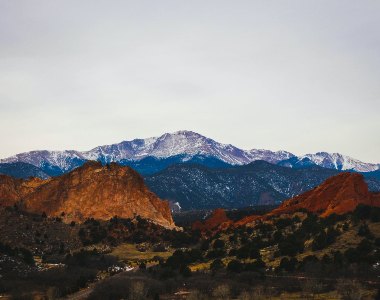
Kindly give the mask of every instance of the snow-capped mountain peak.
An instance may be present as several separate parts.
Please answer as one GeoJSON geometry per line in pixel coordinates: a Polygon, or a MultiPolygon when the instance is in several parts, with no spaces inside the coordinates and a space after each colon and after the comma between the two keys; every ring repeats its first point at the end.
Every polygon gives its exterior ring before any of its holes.
{"type": "Polygon", "coordinates": [[[316,164],[323,167],[340,170],[354,170],[360,172],[367,172],[374,171],[380,169],[378,164],[365,163],[351,157],[337,153],[318,152],[314,154],[306,154],[299,159],[308,158],[316,164]]]}
{"type": "Polygon", "coordinates": [[[307,154],[298,158],[292,153],[285,151],[274,151],[259,149],[243,150],[230,144],[223,144],[192,131],[181,130],[173,133],[166,133],[158,137],[154,137],[143,139],[136,139],[115,144],[99,146],[87,151],[82,152],[73,150],[59,151],[49,151],[45,150],[22,153],[0,160],[1,163],[25,162],[48,171],[52,174],[61,174],[79,166],[86,160],[98,160],[104,163],[128,161],[138,161],[148,157],[162,159],[180,155],[183,161],[189,160],[193,157],[199,155],[216,159],[228,164],[235,165],[240,165],[249,163],[258,160],[263,160],[275,164],[291,159],[301,161],[306,159],[315,164],[323,167],[341,170],[352,170],[363,172],[378,170],[380,165],[365,163],[347,156],[336,153],[319,152],[314,154],[307,154]]]}

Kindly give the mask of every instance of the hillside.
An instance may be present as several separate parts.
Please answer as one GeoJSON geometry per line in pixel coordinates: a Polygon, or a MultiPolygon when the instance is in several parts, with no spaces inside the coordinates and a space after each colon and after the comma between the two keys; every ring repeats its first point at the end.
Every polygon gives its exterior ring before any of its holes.
{"type": "Polygon", "coordinates": [[[380,193],[370,193],[362,175],[353,173],[343,173],[330,178],[317,187],[307,192],[286,201],[278,208],[272,211],[270,214],[280,214],[292,212],[302,209],[306,209],[307,211],[320,214],[322,216],[327,216],[334,213],[337,214],[344,214],[352,211],[360,204],[377,207],[380,206],[380,193]]]}
{"type": "Polygon", "coordinates": [[[145,180],[150,189],[162,198],[168,199],[179,203],[184,210],[199,209],[214,209],[219,207],[228,208],[234,208],[245,207],[255,205],[271,205],[280,203],[284,200],[292,197],[313,188],[331,176],[338,174],[336,170],[320,168],[316,166],[308,169],[295,169],[278,166],[262,161],[257,161],[248,165],[232,167],[227,169],[211,169],[198,165],[182,164],[174,165],[156,174],[145,176],[145,180]]]}
{"type": "Polygon", "coordinates": [[[83,221],[88,218],[107,220],[117,215],[123,218],[132,218],[137,215],[155,222],[166,227],[175,227],[172,218],[168,203],[160,199],[145,186],[143,179],[139,174],[130,168],[112,164],[105,166],[98,162],[88,162],[83,166],[63,175],[45,180],[33,179],[24,181],[4,176],[0,177],[0,202],[3,206],[17,203],[21,208],[29,212],[36,213],[44,212],[50,216],[64,216],[64,221],[83,221]]]}

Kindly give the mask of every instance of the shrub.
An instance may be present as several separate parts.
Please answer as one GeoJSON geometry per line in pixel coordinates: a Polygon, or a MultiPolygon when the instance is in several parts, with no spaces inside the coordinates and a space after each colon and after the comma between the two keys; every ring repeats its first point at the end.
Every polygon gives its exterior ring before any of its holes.
{"type": "Polygon", "coordinates": [[[224,264],[221,259],[215,259],[210,265],[210,270],[214,272],[219,270],[223,269],[225,265],[224,264]]]}
{"type": "Polygon", "coordinates": [[[359,255],[364,258],[365,256],[366,255],[367,255],[372,251],[373,247],[370,241],[366,238],[364,238],[359,244],[356,249],[360,254],[359,255]]]}
{"type": "Polygon", "coordinates": [[[294,271],[298,262],[299,261],[295,258],[292,258],[288,259],[287,257],[283,257],[281,261],[279,267],[280,270],[284,270],[288,272],[290,272],[294,271]]]}
{"type": "Polygon", "coordinates": [[[359,253],[356,249],[352,248],[350,248],[345,251],[344,256],[347,261],[351,263],[356,262],[360,259],[359,254],[359,253]]]}
{"type": "Polygon", "coordinates": [[[294,234],[287,237],[278,244],[278,247],[281,255],[290,256],[294,256],[298,253],[299,253],[303,252],[304,248],[304,244],[302,239],[297,238],[294,234]]]}
{"type": "Polygon", "coordinates": [[[213,248],[216,249],[220,249],[224,248],[225,244],[223,240],[217,239],[216,239],[213,244],[213,248]]]}
{"type": "Polygon", "coordinates": [[[244,264],[244,269],[245,271],[249,271],[260,272],[265,271],[266,265],[262,259],[260,258],[255,261],[256,262],[244,264]]]}
{"type": "Polygon", "coordinates": [[[343,265],[344,261],[342,253],[339,251],[335,251],[333,254],[333,261],[334,265],[340,266],[343,265]]]}
{"type": "Polygon", "coordinates": [[[371,233],[367,224],[364,224],[360,225],[360,226],[358,230],[358,235],[364,237],[370,237],[371,235],[371,233]]]}
{"type": "Polygon", "coordinates": [[[193,274],[192,273],[189,267],[185,265],[182,265],[179,270],[180,274],[184,277],[189,277],[193,274]]]}
{"type": "Polygon", "coordinates": [[[371,214],[371,207],[366,205],[360,204],[359,204],[354,211],[353,214],[355,216],[359,219],[362,220],[369,219],[371,214]]]}
{"type": "Polygon", "coordinates": [[[292,220],[288,218],[279,218],[275,223],[275,224],[277,228],[277,229],[281,230],[291,225],[292,224],[292,220]]]}
{"type": "Polygon", "coordinates": [[[226,252],[224,250],[220,249],[215,249],[217,250],[212,250],[207,253],[207,258],[212,258],[210,259],[217,258],[222,258],[226,256],[226,252]]]}
{"type": "Polygon", "coordinates": [[[242,271],[243,269],[243,264],[238,260],[232,260],[228,263],[227,268],[227,269],[229,272],[233,272],[238,273],[242,271]]]}
{"type": "Polygon", "coordinates": [[[319,223],[318,222],[318,218],[317,216],[313,214],[309,214],[303,221],[302,223],[301,230],[308,233],[314,234],[319,232],[320,230],[321,232],[321,227],[319,223]]]}
{"type": "Polygon", "coordinates": [[[210,241],[208,240],[202,240],[200,248],[201,251],[207,251],[209,249],[210,241]]]}

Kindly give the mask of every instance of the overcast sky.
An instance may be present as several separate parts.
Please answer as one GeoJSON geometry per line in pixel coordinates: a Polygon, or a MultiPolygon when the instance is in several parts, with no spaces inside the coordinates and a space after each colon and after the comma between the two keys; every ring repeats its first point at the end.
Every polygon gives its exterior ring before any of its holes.
{"type": "Polygon", "coordinates": [[[96,146],[158,135],[183,129],[195,131],[221,142],[233,144],[244,149],[259,148],[275,150],[283,149],[299,154],[321,151],[340,152],[367,162],[380,162],[380,1],[320,0],[237,1],[207,0],[139,1],[0,0],[0,158],[30,150],[42,149],[59,150],[68,149],[87,150],[96,146]]]}

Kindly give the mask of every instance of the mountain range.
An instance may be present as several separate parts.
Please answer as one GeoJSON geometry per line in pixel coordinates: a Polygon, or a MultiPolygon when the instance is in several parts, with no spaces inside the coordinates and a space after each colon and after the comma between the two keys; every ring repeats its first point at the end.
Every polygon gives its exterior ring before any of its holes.
{"type": "MultiPolygon", "coordinates": [[[[132,140],[110,145],[100,146],[88,151],[67,150],[63,151],[50,151],[46,150],[25,152],[0,160],[0,172],[7,168],[9,173],[10,167],[3,164],[18,163],[26,163],[38,168],[39,176],[56,176],[65,173],[83,165],[85,161],[92,160],[99,161],[105,164],[112,162],[117,162],[122,165],[127,165],[133,167],[143,174],[153,174],[175,163],[181,163],[185,162],[196,163],[210,167],[219,167],[223,165],[244,165],[259,160],[281,165],[286,167],[299,168],[312,165],[339,170],[350,170],[358,172],[372,172],[380,169],[380,164],[365,163],[353,158],[337,153],[320,152],[313,154],[307,154],[303,156],[298,156],[286,151],[274,151],[259,149],[244,150],[229,144],[223,144],[191,131],[180,131],[172,133],[166,133],[159,137],[132,140]]],[[[24,166],[29,172],[31,167],[24,166]]],[[[21,166],[13,165],[16,169],[21,166]]]]}
{"type": "MultiPolygon", "coordinates": [[[[330,177],[338,174],[342,171],[314,166],[306,168],[290,168],[272,164],[264,161],[256,161],[246,165],[214,169],[196,164],[175,164],[160,172],[144,177],[147,186],[161,198],[177,202],[183,210],[225,208],[238,208],[259,205],[274,205],[314,188],[330,177]]],[[[371,191],[380,191],[380,181],[375,178],[365,178],[371,191]]]]}

